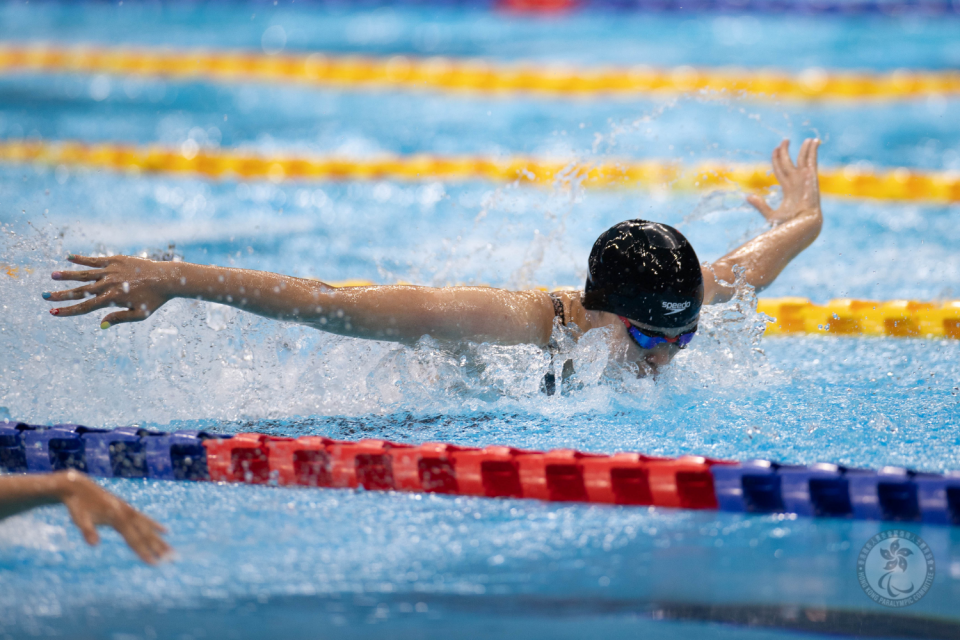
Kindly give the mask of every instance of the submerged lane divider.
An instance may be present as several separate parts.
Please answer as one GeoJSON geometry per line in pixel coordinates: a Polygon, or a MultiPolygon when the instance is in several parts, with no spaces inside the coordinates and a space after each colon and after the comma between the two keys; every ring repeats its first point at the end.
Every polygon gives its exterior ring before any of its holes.
{"type": "Polygon", "coordinates": [[[824,100],[898,100],[960,93],[960,72],[901,70],[885,73],[836,71],[814,68],[795,73],[775,69],[707,68],[679,67],[663,69],[648,67],[582,69],[490,62],[482,60],[437,58],[335,56],[318,53],[297,55],[270,55],[249,51],[170,50],[0,43],[0,73],[39,72],[98,73],[151,76],[182,80],[197,79],[232,82],[289,82],[316,86],[423,89],[462,93],[507,94],[520,92],[550,96],[587,97],[606,95],[672,95],[703,91],[719,91],[775,99],[824,100]]]}
{"type": "MultiPolygon", "coordinates": [[[[628,160],[593,163],[524,157],[440,156],[436,155],[386,156],[359,159],[333,156],[263,155],[232,149],[197,149],[195,145],[179,148],[68,141],[49,142],[22,140],[0,141],[0,161],[111,169],[118,171],[152,173],[195,174],[211,178],[282,181],[286,180],[317,181],[377,180],[388,179],[404,181],[442,180],[447,181],[486,180],[497,182],[520,182],[545,186],[578,183],[591,188],[622,188],[639,187],[668,190],[710,190],[727,188],[754,191],[767,189],[777,184],[768,165],[704,162],[687,168],[678,163],[655,160],[628,160]]],[[[820,192],[835,196],[912,202],[947,203],[960,202],[960,172],[917,171],[904,168],[877,170],[849,166],[820,168],[820,192]]]]}
{"type": "Polygon", "coordinates": [[[762,459],[738,463],[689,455],[674,459],[631,453],[603,455],[564,449],[545,452],[520,450],[506,446],[464,447],[440,443],[409,445],[374,439],[344,442],[314,435],[291,439],[247,432],[231,436],[195,431],[163,432],[131,427],[108,430],[73,425],[37,426],[0,420],[0,470],[11,472],[46,472],[72,468],[103,477],[191,480],[432,493],[558,501],[700,509],[756,513],[792,513],[807,516],[906,521],[960,525],[960,472],[933,474],[892,467],[874,470],[850,469],[833,464],[783,465],[762,459]]]}

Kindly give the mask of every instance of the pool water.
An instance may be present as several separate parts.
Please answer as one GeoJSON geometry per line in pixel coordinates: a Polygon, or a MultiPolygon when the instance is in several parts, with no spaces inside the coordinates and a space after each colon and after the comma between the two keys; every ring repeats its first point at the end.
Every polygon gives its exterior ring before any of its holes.
{"type": "MultiPolygon", "coordinates": [[[[551,361],[537,348],[470,345],[451,353],[425,339],[415,348],[345,339],[211,305],[176,300],[144,323],[99,331],[97,318],[52,319],[39,295],[67,252],[175,253],[190,261],[272,270],[333,281],[352,279],[429,284],[480,283],[506,287],[581,285],[594,237],[617,220],[641,216],[680,226],[704,260],[714,259],[765,227],[737,193],[690,194],[533,188],[477,182],[245,183],[0,164],[0,262],[17,267],[14,277],[0,272],[0,405],[18,420],[303,435],[618,451],[914,468],[939,472],[960,467],[960,344],[956,341],[816,337],[764,338],[752,291],[706,313],[700,335],[657,380],[638,380],[606,360],[605,333],[593,332],[567,348],[578,374],[560,393],[547,397],[538,386],[551,361]]],[[[89,550],[60,507],[44,509],[0,523],[0,637],[410,637],[483,637],[511,632],[538,639],[650,634],[659,637],[795,637],[823,633],[894,637],[956,637],[960,624],[960,529],[907,524],[934,549],[938,577],[925,599],[903,611],[871,602],[857,584],[855,563],[863,543],[892,524],[403,494],[118,480],[102,483],[167,526],[178,560],[153,569],[139,564],[113,532],[89,550]]],[[[960,101],[941,97],[894,103],[766,103],[726,96],[583,100],[452,96],[428,92],[346,91],[254,84],[212,84],[98,76],[17,74],[0,77],[0,138],[101,140],[355,155],[426,152],[612,158],[763,160],[781,138],[823,137],[822,163],[960,170],[960,101]]],[[[457,10],[251,5],[159,8],[12,4],[0,7],[0,32],[28,41],[260,48],[267,28],[283,27],[287,50],[467,56],[591,65],[635,63],[889,69],[955,67],[960,58],[955,18],[601,14],[542,19],[457,10]]],[[[934,300],[960,298],[960,235],[956,208],[827,198],[822,236],[762,295],[934,300]]]]}

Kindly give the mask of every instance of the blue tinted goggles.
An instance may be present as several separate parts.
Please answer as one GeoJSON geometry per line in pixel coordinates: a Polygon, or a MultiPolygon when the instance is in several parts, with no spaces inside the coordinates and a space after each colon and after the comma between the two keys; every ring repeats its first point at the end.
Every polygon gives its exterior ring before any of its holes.
{"type": "Polygon", "coordinates": [[[657,345],[663,343],[675,344],[681,349],[686,347],[692,340],[696,332],[696,328],[692,331],[677,336],[672,338],[660,336],[650,336],[644,333],[630,322],[626,317],[618,316],[625,325],[630,336],[639,347],[643,349],[652,349],[657,345]]]}

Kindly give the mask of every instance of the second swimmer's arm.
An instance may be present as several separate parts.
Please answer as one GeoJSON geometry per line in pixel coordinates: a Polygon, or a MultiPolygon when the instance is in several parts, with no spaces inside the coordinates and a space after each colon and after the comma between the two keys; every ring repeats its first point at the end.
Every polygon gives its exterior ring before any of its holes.
{"type": "Polygon", "coordinates": [[[266,317],[307,324],[326,331],[354,337],[412,343],[427,333],[438,340],[545,344],[549,340],[553,317],[552,304],[547,295],[538,291],[515,292],[475,287],[433,288],[401,285],[335,288],[320,282],[266,272],[175,262],[160,262],[125,256],[98,258],[70,256],[69,261],[94,269],[53,273],[53,279],[89,281],[90,285],[43,295],[52,302],[88,298],[79,304],[50,311],[60,317],[79,315],[110,306],[127,307],[104,317],[102,327],[143,320],[170,299],[181,297],[222,303],[266,317]]]}
{"type": "Polygon", "coordinates": [[[705,304],[725,302],[733,297],[735,290],[731,285],[735,280],[734,266],[745,268],[745,280],[759,291],[769,286],[788,264],[818,237],[822,224],[817,172],[817,151],[820,140],[808,139],[802,143],[796,166],[789,158],[789,142],[785,141],[773,151],[773,170],[783,190],[783,200],[779,208],[773,211],[758,195],[751,195],[748,200],[774,227],[714,262],[703,267],[705,304]]]}
{"type": "Polygon", "coordinates": [[[106,491],[83,474],[73,470],[48,474],[0,477],[0,520],[39,506],[62,503],[66,506],[71,517],[89,544],[95,545],[99,543],[98,525],[109,525],[118,531],[134,551],[146,562],[154,564],[170,553],[171,549],[161,536],[166,530],[147,516],[139,512],[122,500],[106,491]]]}

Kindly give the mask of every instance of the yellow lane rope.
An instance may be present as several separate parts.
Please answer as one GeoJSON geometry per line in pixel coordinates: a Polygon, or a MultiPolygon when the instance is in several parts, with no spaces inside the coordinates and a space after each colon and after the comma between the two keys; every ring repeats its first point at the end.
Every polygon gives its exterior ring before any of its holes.
{"type": "MultiPolygon", "coordinates": [[[[401,181],[443,180],[448,181],[482,180],[531,183],[543,185],[564,184],[580,181],[586,188],[643,187],[655,189],[698,190],[737,188],[754,191],[766,189],[776,184],[768,165],[703,162],[687,168],[677,163],[652,160],[631,160],[590,163],[520,157],[495,158],[433,155],[389,156],[360,159],[330,156],[265,156],[242,151],[223,149],[197,151],[196,147],[179,149],[156,146],[137,146],[109,143],[51,142],[0,140],[0,161],[25,162],[138,172],[199,174],[206,177],[251,180],[360,180],[389,179],[401,181]]],[[[942,203],[960,202],[960,172],[925,172],[902,168],[882,171],[847,166],[822,168],[820,174],[821,192],[829,195],[899,201],[942,203]]]]}
{"type": "Polygon", "coordinates": [[[496,63],[482,60],[441,58],[333,56],[319,53],[295,55],[267,55],[250,51],[180,50],[0,43],[0,74],[21,71],[99,73],[226,81],[294,82],[319,86],[421,89],[488,94],[524,92],[552,96],[572,96],[665,94],[672,95],[708,90],[761,97],[806,100],[895,100],[960,93],[960,72],[900,70],[884,73],[828,70],[813,68],[797,73],[768,69],[674,67],[670,68],[636,67],[581,69],[540,65],[496,63]]]}
{"type": "Polygon", "coordinates": [[[775,335],[798,333],[834,335],[857,335],[903,337],[947,338],[960,339],[960,299],[941,303],[900,300],[882,302],[850,299],[835,299],[824,305],[817,305],[804,298],[770,298],[759,300],[758,310],[774,318],[774,322],[767,325],[766,333],[775,335]]]}

